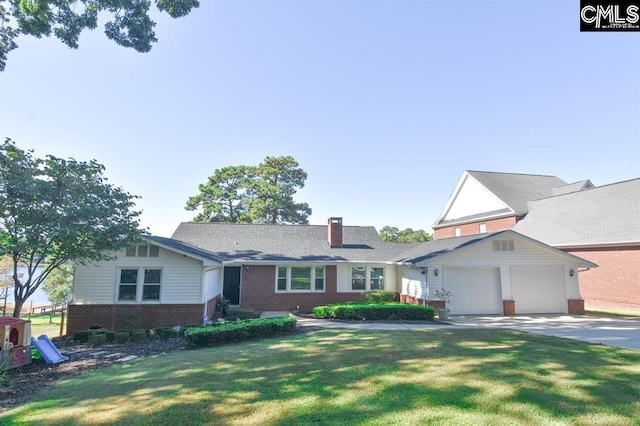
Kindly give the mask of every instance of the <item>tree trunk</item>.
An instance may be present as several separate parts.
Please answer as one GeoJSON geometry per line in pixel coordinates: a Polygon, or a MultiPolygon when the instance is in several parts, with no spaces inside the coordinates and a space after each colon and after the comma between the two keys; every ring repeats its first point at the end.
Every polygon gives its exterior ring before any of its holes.
{"type": "Polygon", "coordinates": [[[13,317],[18,318],[20,318],[20,315],[22,307],[25,301],[24,299],[16,297],[14,301],[15,304],[14,307],[13,317]]]}

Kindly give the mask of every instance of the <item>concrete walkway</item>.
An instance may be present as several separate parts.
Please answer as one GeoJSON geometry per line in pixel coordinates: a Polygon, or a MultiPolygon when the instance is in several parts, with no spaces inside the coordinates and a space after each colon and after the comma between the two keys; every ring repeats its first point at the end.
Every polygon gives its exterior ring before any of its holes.
{"type": "Polygon", "coordinates": [[[430,323],[407,323],[395,322],[391,323],[377,322],[348,322],[334,321],[295,316],[300,325],[334,329],[387,330],[418,330],[454,328],[494,328],[513,329],[537,334],[567,338],[593,343],[597,343],[617,347],[640,350],[640,318],[625,318],[579,315],[532,315],[511,317],[499,316],[453,316],[445,323],[436,322],[430,323]]]}
{"type": "Polygon", "coordinates": [[[629,349],[640,350],[640,318],[634,317],[614,317],[583,315],[519,315],[517,316],[451,316],[449,322],[459,327],[474,328],[505,328],[529,332],[537,334],[567,338],[629,349]]]}

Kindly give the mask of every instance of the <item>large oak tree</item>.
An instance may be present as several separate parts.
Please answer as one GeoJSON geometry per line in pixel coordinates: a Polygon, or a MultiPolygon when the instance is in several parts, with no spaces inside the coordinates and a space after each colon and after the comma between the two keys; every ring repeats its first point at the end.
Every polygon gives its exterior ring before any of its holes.
{"type": "Polygon", "coordinates": [[[141,212],[133,210],[136,197],[109,183],[103,175],[104,167],[95,161],[85,162],[48,156],[44,159],[35,158],[31,152],[19,148],[8,138],[0,147],[0,256],[8,256],[11,260],[10,276],[13,282],[15,306],[13,316],[19,317],[22,306],[52,271],[68,261],[85,262],[112,259],[114,251],[124,248],[139,240],[138,217],[141,212]],[[27,273],[19,274],[19,267],[24,268],[27,273]]]}
{"type": "MultiPolygon", "coordinates": [[[[98,17],[110,16],[110,20],[104,26],[106,36],[121,46],[132,48],[139,52],[148,52],[157,40],[153,30],[156,24],[150,17],[151,0],[0,0],[0,72],[5,69],[8,52],[18,47],[15,39],[22,34],[34,36],[39,38],[54,35],[70,48],[78,48],[79,35],[84,29],[97,29],[98,17]]],[[[185,16],[194,8],[199,7],[199,0],[155,0],[155,5],[158,10],[168,13],[173,18],[185,16]]]]}
{"type": "Polygon", "coordinates": [[[297,203],[293,198],[299,188],[303,188],[308,174],[300,167],[298,162],[290,155],[280,157],[267,157],[257,166],[233,166],[217,169],[205,184],[199,186],[200,193],[188,199],[185,209],[199,212],[193,220],[199,222],[264,223],[306,224],[312,211],[307,203],[297,203]]]}

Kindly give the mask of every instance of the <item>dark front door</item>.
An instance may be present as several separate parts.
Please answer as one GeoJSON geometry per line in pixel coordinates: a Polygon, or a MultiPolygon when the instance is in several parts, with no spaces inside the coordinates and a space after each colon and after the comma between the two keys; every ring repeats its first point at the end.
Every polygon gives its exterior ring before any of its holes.
{"type": "Polygon", "coordinates": [[[230,305],[240,305],[240,291],[241,271],[241,267],[224,267],[223,292],[223,297],[229,300],[230,305]]]}

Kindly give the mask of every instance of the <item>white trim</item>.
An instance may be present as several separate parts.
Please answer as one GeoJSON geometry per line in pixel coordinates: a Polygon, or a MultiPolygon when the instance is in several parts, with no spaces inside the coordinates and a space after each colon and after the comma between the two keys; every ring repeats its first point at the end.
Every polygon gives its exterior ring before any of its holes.
{"type": "Polygon", "coordinates": [[[386,267],[374,264],[375,265],[363,264],[357,264],[355,265],[350,265],[348,272],[349,292],[353,292],[358,293],[370,291],[385,291],[386,282],[387,276],[387,271],[386,267]],[[365,289],[353,289],[353,268],[362,268],[363,266],[365,269],[365,289]],[[383,269],[383,275],[382,280],[383,284],[381,289],[371,289],[371,268],[383,269]]]}
{"type": "Polygon", "coordinates": [[[164,268],[161,266],[120,266],[116,268],[116,279],[115,304],[157,304],[162,303],[164,276],[165,278],[164,268]],[[144,284],[144,276],[146,270],[160,270],[160,284],[152,283],[148,283],[145,285],[160,285],[159,299],[143,300],[144,284]],[[120,289],[121,285],[136,286],[135,300],[120,300],[120,289]],[[135,284],[131,283],[121,283],[121,270],[136,270],[137,272],[135,284]]]}

